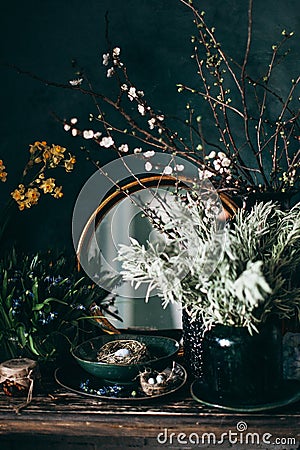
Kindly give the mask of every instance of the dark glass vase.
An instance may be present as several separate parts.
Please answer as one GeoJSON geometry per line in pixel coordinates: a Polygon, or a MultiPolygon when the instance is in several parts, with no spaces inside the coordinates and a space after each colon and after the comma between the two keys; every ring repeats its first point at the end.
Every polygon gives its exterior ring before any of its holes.
{"type": "Polygon", "coordinates": [[[214,400],[234,400],[240,403],[246,403],[250,401],[261,400],[267,401],[281,385],[282,381],[282,337],[279,323],[268,323],[261,327],[260,332],[250,335],[247,328],[218,325],[209,331],[205,333],[202,343],[202,379],[214,400]]]}
{"type": "Polygon", "coordinates": [[[184,359],[185,366],[188,372],[191,377],[200,378],[202,377],[202,345],[204,333],[204,329],[202,321],[200,319],[192,321],[190,316],[187,311],[183,310],[182,313],[183,337],[184,359]]]}

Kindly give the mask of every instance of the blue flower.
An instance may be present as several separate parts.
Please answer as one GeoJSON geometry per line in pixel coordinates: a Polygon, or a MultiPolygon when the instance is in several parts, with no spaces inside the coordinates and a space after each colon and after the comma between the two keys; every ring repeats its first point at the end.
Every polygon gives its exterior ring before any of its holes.
{"type": "Polygon", "coordinates": [[[51,284],[53,283],[53,277],[52,277],[48,275],[48,277],[47,275],[44,279],[44,282],[51,284]]]}
{"type": "Polygon", "coordinates": [[[63,279],[64,278],[59,275],[57,277],[57,278],[54,279],[53,283],[54,285],[60,283],[63,279]]]}
{"type": "Polygon", "coordinates": [[[20,298],[13,298],[11,302],[12,302],[12,306],[15,310],[16,309],[22,305],[22,299],[20,298]]]}

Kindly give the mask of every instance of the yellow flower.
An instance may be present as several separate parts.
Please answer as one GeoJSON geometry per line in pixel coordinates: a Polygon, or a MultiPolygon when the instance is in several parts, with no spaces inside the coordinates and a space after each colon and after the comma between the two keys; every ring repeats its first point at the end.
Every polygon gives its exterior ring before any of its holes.
{"type": "Polygon", "coordinates": [[[15,189],[11,194],[13,198],[16,202],[20,202],[19,201],[24,199],[24,192],[25,190],[24,185],[19,185],[19,189],[15,189]]]}
{"type": "Polygon", "coordinates": [[[66,148],[62,147],[59,145],[55,145],[53,144],[51,149],[50,150],[52,154],[57,156],[61,158],[63,158],[63,153],[65,152],[66,148]]]}
{"type": "Polygon", "coordinates": [[[60,164],[64,157],[65,148],[58,145],[56,145],[52,144],[52,147],[48,150],[50,150],[50,168],[54,168],[58,166],[60,164]]]}
{"type": "Polygon", "coordinates": [[[0,170],[0,179],[3,183],[4,182],[7,180],[7,172],[3,171],[2,173],[0,170]]]}
{"type": "Polygon", "coordinates": [[[41,149],[47,145],[47,143],[48,142],[44,141],[39,142],[41,141],[36,141],[34,145],[38,147],[40,149],[41,149]]]}
{"type": "Polygon", "coordinates": [[[0,180],[3,182],[5,182],[7,178],[7,172],[5,172],[5,166],[2,160],[0,160],[0,180]]]}
{"type": "Polygon", "coordinates": [[[11,194],[13,198],[17,203],[19,208],[22,212],[25,208],[30,208],[32,205],[37,203],[37,201],[35,193],[30,191],[34,191],[35,190],[30,188],[25,194],[25,189],[24,185],[19,185],[19,189],[15,189],[11,194]],[[26,196],[27,198],[24,197],[26,196]]]}
{"type": "Polygon", "coordinates": [[[32,205],[37,203],[40,196],[40,193],[39,193],[37,188],[29,188],[25,195],[26,195],[27,198],[29,203],[32,205]]]}
{"type": "Polygon", "coordinates": [[[37,204],[40,194],[37,188],[29,188],[25,193],[25,186],[23,185],[19,185],[19,189],[15,189],[11,194],[13,198],[17,203],[19,208],[22,212],[25,208],[29,209],[33,205],[37,204]]]}
{"type": "Polygon", "coordinates": [[[23,200],[23,202],[18,202],[19,210],[21,210],[21,211],[25,209],[26,204],[23,200]]]}
{"type": "Polygon", "coordinates": [[[54,193],[51,194],[53,197],[58,199],[62,197],[63,197],[62,186],[58,187],[57,186],[54,190],[54,193]]]}
{"type": "Polygon", "coordinates": [[[70,157],[67,161],[67,158],[64,162],[64,165],[66,172],[71,172],[73,170],[74,166],[74,165],[76,162],[76,158],[70,154],[69,155],[70,157]]]}
{"type": "Polygon", "coordinates": [[[18,202],[20,200],[25,197],[23,196],[22,195],[19,190],[15,189],[17,190],[14,190],[11,194],[14,200],[18,202]]]}
{"type": "Polygon", "coordinates": [[[51,158],[51,153],[49,149],[49,147],[47,147],[43,152],[43,158],[45,162],[49,159],[51,158]]]}
{"type": "Polygon", "coordinates": [[[52,155],[49,166],[51,167],[49,168],[54,168],[58,166],[63,159],[63,155],[52,155]]]}
{"type": "Polygon", "coordinates": [[[44,180],[42,184],[39,186],[43,191],[45,194],[48,193],[52,193],[54,188],[55,188],[55,179],[53,178],[49,178],[45,180],[44,180]]]}
{"type": "Polygon", "coordinates": [[[30,148],[29,150],[31,154],[37,153],[35,152],[41,150],[48,145],[46,141],[36,141],[35,143],[29,146],[30,148]]]}

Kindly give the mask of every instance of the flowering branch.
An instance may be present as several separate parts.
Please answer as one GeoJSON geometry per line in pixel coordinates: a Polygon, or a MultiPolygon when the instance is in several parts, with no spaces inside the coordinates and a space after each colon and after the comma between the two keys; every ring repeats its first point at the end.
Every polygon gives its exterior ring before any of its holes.
{"type": "MultiPolygon", "coordinates": [[[[178,85],[181,91],[186,90],[201,96],[207,101],[214,117],[214,121],[220,133],[220,140],[223,144],[228,157],[231,156],[233,166],[234,164],[239,172],[243,168],[242,174],[250,183],[250,188],[259,188],[265,190],[283,190],[293,189],[296,181],[295,177],[290,178],[287,173],[291,174],[288,153],[289,139],[283,139],[289,128],[289,137],[292,137],[295,129],[299,128],[299,112],[294,113],[289,107],[293,92],[299,84],[299,79],[293,80],[293,86],[285,101],[280,98],[268,85],[273,69],[281,60],[278,55],[278,49],[294,34],[283,31],[284,38],[280,44],[272,47],[273,51],[271,62],[268,67],[267,74],[262,78],[263,82],[253,80],[246,71],[250,53],[253,22],[252,12],[253,8],[253,1],[249,0],[248,15],[248,26],[246,47],[243,62],[241,66],[225,54],[215,36],[215,28],[210,28],[204,19],[205,13],[197,10],[192,1],[180,1],[192,10],[199,37],[193,36],[194,50],[193,56],[197,63],[198,71],[204,90],[193,89],[183,85],[178,85]],[[226,112],[233,112],[243,119],[244,127],[245,143],[255,158],[257,167],[251,167],[241,159],[241,151],[244,145],[238,146],[233,136],[233,123],[226,112]],[[269,94],[283,105],[282,110],[277,119],[273,122],[266,119],[265,115],[267,108],[267,94],[269,94]],[[242,108],[232,107],[230,98],[225,96],[230,93],[230,88],[224,88],[224,84],[229,81],[226,72],[230,75],[237,90],[237,99],[239,93],[242,108]],[[246,86],[246,80],[254,90],[254,98],[257,102],[259,115],[257,120],[250,112],[254,108],[250,101],[250,110],[247,104],[252,94],[246,86]],[[271,156],[273,167],[271,174],[266,172],[266,156],[263,151],[270,143],[274,144],[271,156]],[[270,139],[263,125],[268,124],[271,129],[275,124],[276,130],[270,139]],[[256,129],[256,146],[252,140],[253,131],[252,122],[256,129]],[[283,152],[278,151],[279,136],[283,142],[283,152]],[[287,110],[291,116],[287,122],[282,120],[287,110]],[[257,86],[262,89],[262,101],[259,101],[257,86]],[[237,73],[231,63],[240,71],[240,82],[237,73]],[[261,180],[251,177],[256,171],[261,180]],[[200,52],[202,48],[205,53],[205,57],[201,59],[200,52]],[[222,111],[223,119],[218,115],[218,109],[222,111]],[[282,173],[282,165],[287,170],[282,173]],[[212,79],[213,86],[209,84],[212,79]]],[[[298,166],[298,161],[294,161],[293,169],[298,166]]]]}
{"type": "MultiPolygon", "coordinates": [[[[106,69],[106,77],[115,79],[117,90],[115,96],[110,97],[94,88],[84,71],[79,72],[79,78],[70,80],[68,84],[54,82],[13,66],[18,72],[29,76],[48,86],[72,90],[92,98],[97,114],[90,113],[89,120],[95,126],[86,128],[78,122],[76,117],[61,120],[65,130],[76,136],[92,141],[100,148],[112,150],[120,158],[129,153],[137,154],[151,152],[164,152],[184,158],[197,166],[202,177],[210,178],[216,188],[221,191],[227,191],[242,195],[255,191],[293,191],[299,187],[299,161],[298,134],[300,134],[299,111],[293,112],[292,101],[300,82],[299,77],[294,79],[287,95],[284,99],[270,86],[273,70],[285,57],[279,53],[282,47],[294,34],[283,31],[283,37],[280,43],[272,46],[272,56],[266,72],[256,80],[248,73],[253,29],[253,0],[248,1],[248,16],[247,37],[243,59],[241,65],[226,54],[216,37],[215,28],[209,26],[205,18],[205,12],[197,9],[192,0],[178,0],[191,10],[198,35],[192,37],[193,55],[200,81],[200,87],[194,88],[181,84],[177,84],[178,92],[186,91],[203,99],[212,115],[218,134],[218,141],[207,140],[207,132],[201,123],[201,118],[191,106],[187,104],[188,119],[179,121],[188,129],[180,132],[173,119],[151,107],[146,100],[144,92],[135,87],[121,58],[121,49],[111,45],[108,35],[108,18],[106,33],[110,51],[103,54],[103,64],[106,69]],[[275,119],[269,119],[270,99],[278,104],[279,111],[275,119]],[[107,107],[111,107],[118,114],[118,118],[108,118],[107,107]],[[243,138],[236,130],[243,127],[243,138]],[[130,142],[135,140],[138,145],[131,148],[130,142]]],[[[152,171],[151,159],[147,159],[145,163],[145,171],[152,171]]],[[[89,151],[89,159],[96,161],[99,168],[98,157],[93,159],[89,151]]]]}
{"type": "Polygon", "coordinates": [[[26,176],[33,167],[37,167],[38,171],[33,178],[33,180],[27,183],[27,186],[23,185],[24,181],[11,193],[12,197],[17,203],[20,210],[28,209],[37,204],[40,197],[39,189],[45,194],[49,193],[52,196],[57,199],[63,197],[62,186],[56,186],[54,177],[45,178],[45,173],[47,169],[53,169],[62,166],[66,172],[72,172],[76,160],[75,156],[69,154],[69,160],[65,156],[66,149],[58,145],[53,145],[49,146],[45,141],[40,142],[38,141],[31,145],[30,146],[30,158],[23,172],[23,178],[27,177],[26,176]]]}

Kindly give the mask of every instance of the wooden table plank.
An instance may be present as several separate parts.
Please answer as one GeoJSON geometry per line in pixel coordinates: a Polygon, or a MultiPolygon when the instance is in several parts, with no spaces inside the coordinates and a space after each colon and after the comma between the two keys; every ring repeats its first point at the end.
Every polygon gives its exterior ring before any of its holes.
{"type": "MultiPolygon", "coordinates": [[[[45,443],[53,442],[50,450],[81,449],[80,445],[85,445],[84,450],[106,448],[162,448],[157,439],[160,432],[161,440],[167,439],[163,447],[180,448],[193,448],[185,444],[181,447],[176,440],[181,432],[188,436],[196,433],[201,437],[206,433],[214,433],[219,440],[224,432],[236,432],[237,424],[242,421],[246,423],[248,433],[257,433],[260,439],[267,433],[271,434],[273,439],[294,439],[293,443],[288,443],[282,446],[278,445],[263,448],[273,448],[298,449],[300,442],[300,402],[291,406],[267,412],[247,413],[234,413],[203,406],[192,399],[187,386],[177,393],[164,399],[142,403],[119,401],[104,401],[96,398],[84,397],[68,391],[54,383],[49,383],[33,400],[31,404],[17,415],[13,409],[25,400],[6,397],[2,392],[0,396],[0,450],[16,450],[22,442],[22,450],[34,450],[45,449],[45,443]],[[33,436],[37,446],[32,447],[33,436]]],[[[241,445],[235,448],[246,448],[241,445]]]]}

